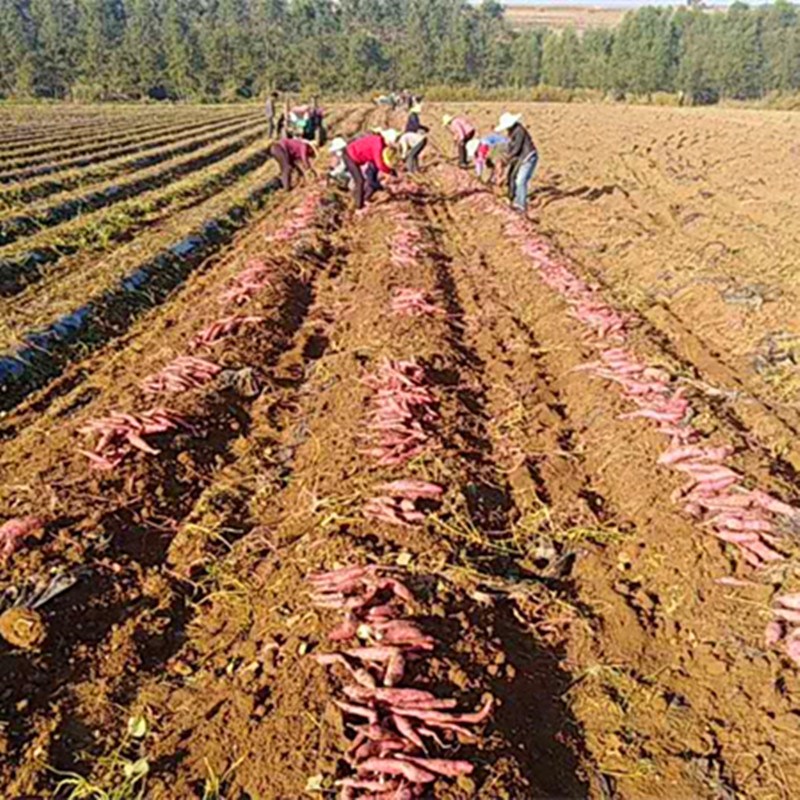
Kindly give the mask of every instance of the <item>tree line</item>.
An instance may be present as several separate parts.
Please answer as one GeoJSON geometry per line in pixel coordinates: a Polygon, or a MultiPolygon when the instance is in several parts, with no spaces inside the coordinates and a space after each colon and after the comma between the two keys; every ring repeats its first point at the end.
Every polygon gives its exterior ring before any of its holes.
{"type": "Polygon", "coordinates": [[[627,13],[618,29],[516,31],[509,26],[497,0],[474,5],[461,0],[0,0],[0,97],[88,100],[151,99],[226,101],[258,97],[268,90],[355,93],[432,86],[475,86],[486,89],[543,85],[570,88],[586,87],[618,95],[680,92],[692,102],[713,102],[720,98],[754,99],[774,91],[800,91],[800,14],[797,7],[781,0],[772,5],[752,7],[737,2],[725,12],[708,12],[693,8],[643,8],[627,13]]]}

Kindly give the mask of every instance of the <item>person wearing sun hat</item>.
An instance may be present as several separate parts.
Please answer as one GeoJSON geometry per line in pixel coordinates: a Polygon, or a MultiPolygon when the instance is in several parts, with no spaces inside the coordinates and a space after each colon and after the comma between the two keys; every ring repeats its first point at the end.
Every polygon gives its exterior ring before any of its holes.
{"type": "Polygon", "coordinates": [[[464,117],[456,117],[449,114],[444,114],[442,121],[443,125],[450,131],[457,145],[458,149],[459,166],[463,168],[468,167],[467,150],[466,150],[468,142],[474,138],[476,133],[476,127],[464,117]]]}
{"type": "Polygon", "coordinates": [[[521,115],[505,112],[501,116],[495,132],[507,134],[509,138],[507,154],[507,179],[509,198],[512,204],[512,208],[520,213],[525,213],[527,209],[528,195],[528,185],[535,171],[538,161],[538,152],[530,134],[521,122],[521,115]]]}
{"type": "Polygon", "coordinates": [[[410,173],[416,173],[420,170],[419,159],[427,144],[427,129],[421,129],[415,132],[405,132],[400,138],[398,143],[401,155],[404,160],[406,169],[410,173]]]}

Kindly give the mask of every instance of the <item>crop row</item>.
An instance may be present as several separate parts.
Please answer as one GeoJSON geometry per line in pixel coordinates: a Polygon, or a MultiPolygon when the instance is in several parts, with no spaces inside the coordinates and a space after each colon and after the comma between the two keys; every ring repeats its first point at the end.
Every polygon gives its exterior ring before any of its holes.
{"type": "Polygon", "coordinates": [[[236,198],[215,217],[197,226],[180,240],[165,247],[141,262],[116,284],[38,331],[27,334],[18,348],[0,358],[0,409],[5,410],[12,408],[31,392],[46,384],[61,372],[78,350],[83,355],[124,332],[142,312],[157,305],[207,257],[221,248],[263,206],[270,194],[280,187],[279,179],[273,177],[261,179],[254,188],[236,198]]]}
{"type": "MultiPolygon", "coordinates": [[[[0,112],[0,120],[7,129],[0,136],[0,149],[10,150],[16,147],[52,140],[79,132],[90,133],[103,127],[107,128],[134,123],[141,119],[174,118],[184,110],[170,109],[163,112],[142,108],[125,108],[92,106],[85,109],[84,113],[74,114],[60,105],[57,110],[31,107],[34,113],[29,121],[21,122],[19,116],[6,109],[0,112]]],[[[204,109],[186,109],[187,113],[204,113],[204,109]]]]}
{"type": "Polygon", "coordinates": [[[77,196],[67,196],[58,202],[39,209],[31,209],[28,214],[0,219],[0,245],[9,244],[40,229],[60,224],[81,214],[109,206],[135,196],[145,191],[164,186],[179,177],[204,168],[248,146],[261,135],[258,131],[253,132],[251,124],[249,133],[242,136],[239,132],[222,140],[213,142],[198,153],[191,153],[161,166],[157,166],[134,175],[129,180],[100,187],[89,193],[77,196]]]}
{"type": "Polygon", "coordinates": [[[119,242],[127,240],[137,231],[164,217],[167,212],[174,213],[177,207],[194,205],[219,191],[265,163],[268,157],[267,149],[263,145],[259,145],[240,154],[237,146],[235,153],[217,164],[215,168],[160,189],[144,193],[133,199],[79,218],[49,231],[44,231],[28,241],[9,246],[6,259],[0,260],[0,297],[10,297],[19,293],[30,283],[39,281],[45,273],[43,267],[57,263],[65,256],[84,251],[102,252],[110,249],[119,242]]]}
{"type": "MultiPolygon", "coordinates": [[[[276,188],[274,164],[268,163],[256,170],[254,166],[267,160],[263,146],[257,145],[235,164],[219,177],[202,176],[211,183],[208,200],[200,203],[190,193],[190,182],[184,182],[188,197],[183,211],[172,207],[169,214],[163,214],[157,229],[150,228],[140,236],[126,235],[130,242],[114,249],[107,257],[99,259],[91,253],[83,252],[64,259],[56,279],[28,287],[24,301],[0,302],[0,348],[9,351],[2,361],[3,379],[0,383],[1,406],[9,408],[29,392],[45,384],[73,357],[98,341],[97,324],[89,326],[89,319],[98,320],[99,309],[129,299],[131,275],[144,276],[142,285],[137,284],[136,297],[148,307],[160,301],[164,291],[180,282],[194,266],[194,261],[187,267],[181,263],[183,259],[201,258],[217,249],[262,205],[265,197],[276,188]],[[30,338],[43,333],[53,338],[54,352],[36,354],[43,340],[30,338]],[[247,171],[253,173],[242,186],[238,178],[247,171]],[[93,296],[87,301],[86,286],[93,286],[93,296]]],[[[99,336],[103,341],[122,332],[118,325],[99,336]]],[[[140,228],[148,222],[138,222],[140,228]]]]}
{"type": "MultiPolygon", "coordinates": [[[[128,129],[121,135],[117,133],[92,140],[83,140],[72,148],[61,148],[30,158],[8,161],[1,164],[3,170],[0,174],[0,183],[6,184],[29,178],[54,172],[66,162],[71,166],[79,166],[74,162],[81,157],[88,157],[115,152],[119,155],[126,153],[135,152],[143,143],[155,138],[184,131],[190,131],[209,123],[205,120],[198,124],[197,118],[177,125],[166,125],[164,120],[144,126],[132,132],[128,129]]],[[[255,114],[248,115],[239,113],[218,121],[223,122],[238,119],[255,119],[255,114]]]]}
{"type": "Polygon", "coordinates": [[[79,159],[76,166],[70,168],[66,165],[52,171],[53,177],[38,177],[32,180],[20,182],[0,193],[0,207],[11,210],[57,193],[67,192],[93,182],[106,180],[152,166],[177,156],[191,152],[213,142],[253,126],[258,122],[237,120],[216,123],[145,142],[141,146],[130,148],[126,154],[103,159],[91,158],[79,159]]]}
{"type": "MultiPolygon", "coordinates": [[[[216,120],[237,116],[231,112],[210,114],[201,110],[190,113],[184,111],[178,114],[160,114],[138,117],[123,116],[92,126],[76,130],[68,129],[50,138],[37,141],[30,141],[7,148],[0,147],[0,169],[5,170],[16,161],[37,159],[41,156],[56,156],[65,151],[91,144],[106,142],[127,134],[137,135],[161,127],[182,123],[216,120]]],[[[239,116],[244,112],[240,111],[239,116]]]]}

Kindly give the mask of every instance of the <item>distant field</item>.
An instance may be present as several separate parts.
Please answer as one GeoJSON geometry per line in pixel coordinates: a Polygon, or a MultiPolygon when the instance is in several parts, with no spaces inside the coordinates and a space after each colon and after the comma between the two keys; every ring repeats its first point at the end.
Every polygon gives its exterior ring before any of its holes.
{"type": "Polygon", "coordinates": [[[604,8],[589,6],[523,6],[508,4],[506,8],[506,16],[513,26],[522,28],[533,27],[544,27],[556,29],[562,29],[572,26],[581,31],[591,27],[616,27],[621,21],[628,9],[622,8],[604,8]]]}

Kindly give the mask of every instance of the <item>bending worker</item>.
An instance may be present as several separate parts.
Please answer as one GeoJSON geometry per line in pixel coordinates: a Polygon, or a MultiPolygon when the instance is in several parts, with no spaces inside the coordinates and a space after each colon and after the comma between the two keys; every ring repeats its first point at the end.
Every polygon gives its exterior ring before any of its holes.
{"type": "Polygon", "coordinates": [[[509,137],[507,156],[508,162],[507,170],[508,193],[514,210],[524,214],[527,209],[528,197],[528,185],[535,171],[538,161],[538,152],[528,131],[521,123],[521,115],[517,115],[506,112],[502,114],[498,125],[495,129],[497,133],[506,133],[509,137]]]}
{"type": "Polygon", "coordinates": [[[417,133],[421,132],[428,133],[429,129],[420,122],[420,115],[422,108],[418,102],[410,108],[405,127],[405,133],[417,133]]]}
{"type": "Polygon", "coordinates": [[[468,157],[474,159],[476,176],[483,181],[491,185],[495,183],[497,171],[506,152],[509,141],[507,137],[496,133],[492,133],[479,139],[475,138],[468,143],[467,148],[468,157]]]}
{"type": "Polygon", "coordinates": [[[393,175],[395,170],[386,161],[387,150],[393,151],[399,138],[397,130],[390,129],[377,133],[371,133],[355,139],[348,144],[344,139],[338,138],[333,141],[330,148],[331,153],[341,153],[345,165],[353,181],[353,191],[356,208],[360,211],[375,192],[382,188],[379,177],[380,174],[393,175]]]}
{"type": "Polygon", "coordinates": [[[476,133],[475,127],[464,117],[455,117],[446,113],[443,118],[442,123],[451,133],[457,145],[458,149],[459,167],[468,167],[467,151],[466,148],[469,141],[473,139],[476,133]]]}
{"type": "Polygon", "coordinates": [[[424,128],[414,132],[405,132],[399,139],[400,156],[404,159],[406,168],[409,173],[415,173],[419,171],[419,158],[427,144],[427,136],[424,128]]]}
{"type": "Polygon", "coordinates": [[[300,177],[304,177],[304,169],[308,170],[316,178],[317,174],[311,161],[316,155],[315,147],[308,142],[298,138],[283,138],[279,142],[273,143],[269,149],[269,155],[277,161],[281,170],[281,180],[284,191],[290,191],[292,187],[292,172],[297,172],[300,177]]]}

